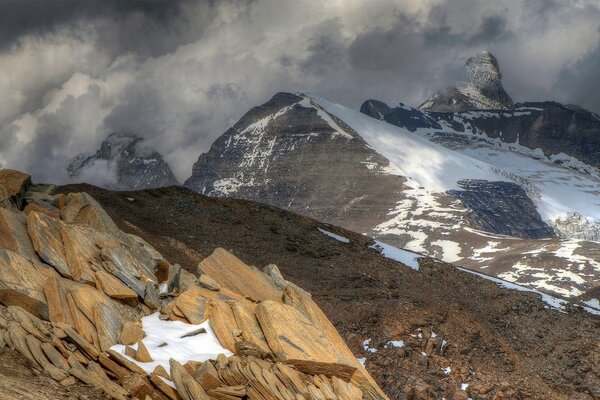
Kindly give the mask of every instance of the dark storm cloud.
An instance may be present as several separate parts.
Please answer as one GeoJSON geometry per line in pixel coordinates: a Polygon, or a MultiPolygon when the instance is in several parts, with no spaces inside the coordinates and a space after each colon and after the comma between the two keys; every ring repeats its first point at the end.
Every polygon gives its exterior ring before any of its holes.
{"type": "Polygon", "coordinates": [[[600,41],[598,45],[595,49],[590,51],[580,60],[572,65],[567,66],[563,69],[555,86],[556,92],[561,93],[563,98],[568,99],[569,102],[586,108],[600,114],[600,95],[598,89],[598,85],[600,82],[600,41]]]}
{"type": "Polygon", "coordinates": [[[107,36],[107,43],[112,43],[116,52],[133,50],[149,55],[155,55],[164,51],[170,43],[165,43],[164,39],[168,30],[177,29],[173,22],[179,20],[183,5],[191,2],[181,1],[159,0],[105,0],[101,1],[71,0],[2,0],[0,4],[0,51],[5,50],[12,45],[21,37],[25,35],[33,35],[40,36],[53,32],[62,27],[83,24],[102,18],[123,21],[122,25],[117,25],[118,29],[105,32],[107,36]]]}

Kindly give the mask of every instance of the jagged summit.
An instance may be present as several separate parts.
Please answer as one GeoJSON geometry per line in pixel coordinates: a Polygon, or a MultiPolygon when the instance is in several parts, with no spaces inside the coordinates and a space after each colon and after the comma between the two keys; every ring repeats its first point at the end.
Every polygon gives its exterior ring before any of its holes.
{"type": "Polygon", "coordinates": [[[502,76],[497,59],[487,51],[483,51],[469,58],[465,64],[467,72],[467,80],[458,82],[452,86],[437,92],[419,107],[424,110],[442,112],[450,112],[491,109],[514,109],[514,103],[503,87],[501,82],[502,76]]]}
{"type": "Polygon", "coordinates": [[[113,132],[101,144],[97,152],[93,154],[79,154],[69,161],[67,168],[69,176],[73,178],[77,177],[94,184],[108,188],[123,190],[135,190],[173,185],[178,183],[169,166],[160,153],[144,144],[144,138],[128,132],[113,132]]]}

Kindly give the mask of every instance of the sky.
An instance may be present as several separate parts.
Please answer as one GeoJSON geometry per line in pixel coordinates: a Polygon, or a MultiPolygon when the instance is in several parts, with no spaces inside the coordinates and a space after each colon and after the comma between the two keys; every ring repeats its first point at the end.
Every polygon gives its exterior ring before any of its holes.
{"type": "Polygon", "coordinates": [[[169,1],[165,0],[67,1],[0,0],[0,166],[28,171],[37,182],[67,183],[66,162],[77,154],[95,152],[104,138],[114,131],[127,131],[141,136],[164,156],[181,183],[190,176],[193,163],[213,142],[251,108],[261,104],[280,91],[313,93],[356,109],[368,98],[419,106],[430,94],[463,78],[465,60],[483,49],[492,52],[500,63],[504,87],[515,101],[553,100],[580,105],[600,113],[600,0],[516,0],[494,1],[455,0],[339,0],[169,1]]]}

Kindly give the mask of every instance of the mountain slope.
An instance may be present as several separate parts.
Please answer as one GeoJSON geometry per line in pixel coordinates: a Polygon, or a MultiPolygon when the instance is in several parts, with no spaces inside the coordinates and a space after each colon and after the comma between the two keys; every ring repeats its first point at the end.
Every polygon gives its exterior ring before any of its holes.
{"type": "Polygon", "coordinates": [[[579,296],[592,289],[599,269],[597,245],[587,242],[572,243],[556,238],[555,232],[541,217],[523,179],[499,167],[447,148],[422,136],[317,97],[301,94],[278,94],[269,102],[252,110],[214,143],[209,152],[200,156],[192,176],[185,184],[192,189],[213,196],[228,196],[256,200],[294,211],[376,237],[395,245],[498,276],[504,274],[525,285],[566,296],[579,296]],[[538,255],[545,250],[545,263],[539,264],[538,255]]]}
{"type": "Polygon", "coordinates": [[[197,258],[210,254],[216,246],[235,249],[235,254],[246,263],[260,267],[275,262],[286,278],[307,289],[340,331],[357,357],[364,358],[366,367],[391,398],[409,398],[418,392],[430,399],[476,397],[592,400],[598,384],[597,346],[598,318],[569,308],[566,313],[553,310],[535,294],[508,290],[488,281],[433,260],[420,260],[420,272],[380,255],[370,247],[373,242],[369,238],[289,212],[263,204],[228,198],[211,198],[176,187],[144,191],[116,193],[86,185],[71,185],[59,188],[59,192],[85,191],[98,200],[123,230],[142,237],[170,260],[194,272],[197,258]],[[320,229],[348,239],[348,244],[321,233],[320,229]]]}
{"type": "Polygon", "coordinates": [[[124,190],[142,189],[166,186],[177,184],[177,181],[168,165],[160,153],[144,145],[144,138],[128,133],[112,133],[103,141],[95,154],[80,154],[70,160],[67,169],[70,177],[113,189],[124,190]]]}

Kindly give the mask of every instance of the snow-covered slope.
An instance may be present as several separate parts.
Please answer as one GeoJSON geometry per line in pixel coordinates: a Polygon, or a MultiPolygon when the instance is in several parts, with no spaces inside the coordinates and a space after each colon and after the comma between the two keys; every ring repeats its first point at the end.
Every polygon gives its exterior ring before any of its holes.
{"type": "Polygon", "coordinates": [[[317,96],[309,96],[311,103],[320,104],[325,110],[343,121],[363,138],[371,146],[378,152],[390,160],[397,169],[395,173],[412,179],[421,186],[430,190],[443,191],[454,189],[461,189],[457,183],[461,180],[472,179],[495,181],[511,181],[507,176],[487,163],[448,149],[425,138],[412,134],[406,130],[382,121],[377,121],[357,111],[329,101],[317,96]]]}

